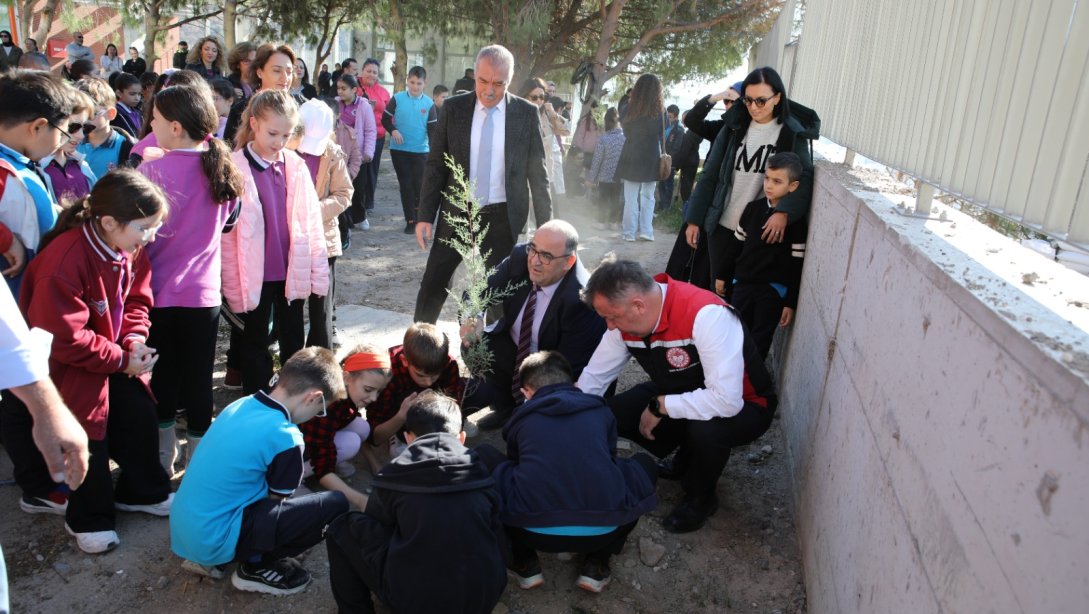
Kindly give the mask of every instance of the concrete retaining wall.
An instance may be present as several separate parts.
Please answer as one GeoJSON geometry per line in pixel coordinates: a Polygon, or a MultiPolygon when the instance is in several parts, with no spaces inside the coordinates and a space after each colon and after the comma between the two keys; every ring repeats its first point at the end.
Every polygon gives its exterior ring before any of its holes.
{"type": "Polygon", "coordinates": [[[818,613],[1039,612],[1089,612],[1089,367],[1086,333],[1035,303],[1015,285],[994,278],[983,265],[963,253],[941,224],[898,216],[888,198],[862,189],[849,190],[826,166],[818,169],[799,316],[781,361],[781,413],[795,485],[797,526],[802,547],[810,611],[818,613]]]}

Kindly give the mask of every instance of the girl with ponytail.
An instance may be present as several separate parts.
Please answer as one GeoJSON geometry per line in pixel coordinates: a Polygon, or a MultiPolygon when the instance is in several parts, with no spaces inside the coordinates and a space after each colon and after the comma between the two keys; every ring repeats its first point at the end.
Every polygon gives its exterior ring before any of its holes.
{"type": "Polygon", "coordinates": [[[188,85],[166,87],[155,95],[150,124],[158,144],[165,152],[161,158],[144,162],[138,170],[165,191],[174,213],[164,226],[159,241],[147,249],[154,273],[152,280],[155,307],[151,311],[151,342],[159,351],[160,363],[151,383],[158,404],[160,460],[168,475],[172,475],[176,454],[175,410],[187,409],[186,456],[190,458],[204,433],[210,426],[213,409],[212,384],[215,347],[221,301],[221,235],[233,222],[244,183],[225,143],[211,136],[219,125],[209,86],[202,81],[188,85]]]}
{"type": "Polygon", "coordinates": [[[115,510],[169,516],[173,498],[169,480],[158,461],[156,438],[156,408],[147,386],[151,370],[157,363],[156,349],[147,343],[151,302],[151,268],[146,246],[154,241],[170,206],[161,189],[134,170],[119,168],[100,178],[88,195],[64,210],[52,231],[42,240],[42,250],[26,270],[19,303],[29,325],[52,333],[49,372],[64,401],[87,432],[91,454],[86,481],[72,493],[59,492],[32,441],[30,418],[4,410],[5,440],[24,494],[20,506],[26,512],[65,515],[65,527],[85,553],[101,553],[112,549],[120,543],[115,528],[115,510]],[[115,488],[110,469],[111,458],[120,466],[121,473],[115,488]]]}

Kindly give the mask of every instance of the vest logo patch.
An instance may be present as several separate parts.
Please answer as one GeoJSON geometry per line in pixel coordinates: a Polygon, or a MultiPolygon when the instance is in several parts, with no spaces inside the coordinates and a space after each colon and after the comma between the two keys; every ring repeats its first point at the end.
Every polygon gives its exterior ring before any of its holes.
{"type": "Polygon", "coordinates": [[[666,354],[666,358],[671,367],[678,369],[682,369],[688,366],[691,362],[691,358],[689,354],[684,348],[678,347],[668,348],[666,354]]]}
{"type": "Polygon", "coordinates": [[[96,301],[94,300],[89,301],[91,306],[99,316],[104,316],[107,309],[107,302],[103,300],[96,301]]]}

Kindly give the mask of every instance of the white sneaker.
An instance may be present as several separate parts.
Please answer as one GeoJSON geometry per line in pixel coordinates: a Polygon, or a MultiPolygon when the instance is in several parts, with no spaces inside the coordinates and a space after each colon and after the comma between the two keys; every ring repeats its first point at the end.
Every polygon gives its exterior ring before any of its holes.
{"type": "Polygon", "coordinates": [[[371,228],[371,224],[370,226],[369,220],[363,220],[359,225],[359,229],[364,231],[372,229],[371,228]]]}
{"type": "Polygon", "coordinates": [[[129,512],[141,512],[162,517],[169,516],[174,496],[174,493],[170,493],[164,501],[155,504],[133,505],[115,502],[115,508],[120,511],[129,512]]]}
{"type": "Polygon", "coordinates": [[[357,470],[355,466],[351,463],[346,461],[344,462],[336,463],[335,470],[336,475],[343,478],[349,477],[355,474],[357,470]]]}
{"type": "Polygon", "coordinates": [[[71,536],[75,537],[79,548],[85,553],[94,554],[109,552],[119,545],[119,538],[116,532],[112,530],[78,533],[74,531],[65,522],[65,529],[71,536]]]}

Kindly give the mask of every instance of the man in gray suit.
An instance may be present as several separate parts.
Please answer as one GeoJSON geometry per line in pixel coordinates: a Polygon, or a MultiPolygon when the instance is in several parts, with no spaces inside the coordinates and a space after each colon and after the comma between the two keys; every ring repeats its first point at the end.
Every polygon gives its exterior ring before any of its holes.
{"type": "Polygon", "coordinates": [[[531,194],[537,224],[543,224],[551,218],[551,203],[537,108],[533,104],[506,92],[513,77],[513,56],[505,47],[494,45],[479,50],[475,66],[475,92],[448,97],[431,142],[417,213],[416,237],[421,249],[427,250],[437,213],[439,218],[416,304],[414,321],[436,323],[446,298],[451,279],[461,260],[460,256],[443,241],[453,237],[453,230],[444,216],[461,214],[448,202],[445,191],[453,185],[452,177],[443,156],[449,153],[475,184],[477,202],[482,206],[480,220],[490,228],[481,239],[481,250],[487,253],[487,267],[497,266],[513,249],[516,237],[527,221],[531,194]]]}

